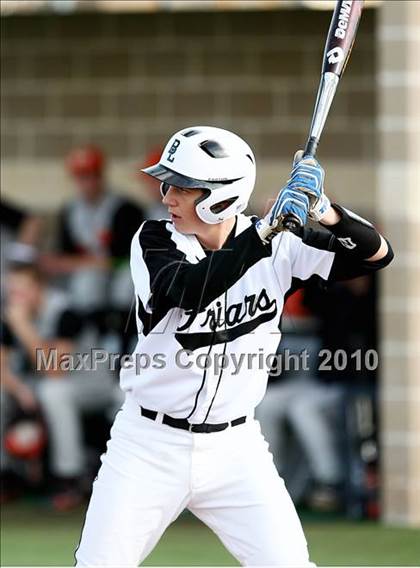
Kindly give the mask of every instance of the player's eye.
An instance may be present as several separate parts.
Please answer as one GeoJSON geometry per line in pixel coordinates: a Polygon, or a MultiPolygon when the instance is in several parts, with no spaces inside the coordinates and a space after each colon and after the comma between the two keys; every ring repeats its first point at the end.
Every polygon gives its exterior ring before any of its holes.
{"type": "Polygon", "coordinates": [[[169,186],[172,187],[177,194],[181,194],[185,195],[191,193],[191,189],[187,188],[180,187],[176,186],[169,186]]]}
{"type": "Polygon", "coordinates": [[[188,188],[183,188],[176,186],[172,186],[166,182],[162,182],[160,185],[160,192],[162,197],[165,197],[171,187],[173,188],[173,190],[177,193],[186,194],[190,193],[191,190],[188,188]]]}

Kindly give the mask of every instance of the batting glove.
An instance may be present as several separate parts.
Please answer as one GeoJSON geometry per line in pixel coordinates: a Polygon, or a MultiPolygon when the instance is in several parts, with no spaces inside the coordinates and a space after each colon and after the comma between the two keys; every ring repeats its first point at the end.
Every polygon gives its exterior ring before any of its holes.
{"type": "Polygon", "coordinates": [[[306,194],[309,198],[310,203],[308,217],[315,221],[320,221],[330,206],[330,201],[324,192],[324,182],[325,174],[324,170],[316,159],[312,157],[303,157],[304,152],[300,149],[295,155],[290,179],[287,186],[295,190],[299,190],[306,194]]]}
{"type": "Polygon", "coordinates": [[[274,236],[284,229],[282,222],[285,216],[291,213],[299,219],[301,226],[306,223],[310,205],[310,199],[308,195],[300,189],[291,187],[290,182],[281,189],[273,205],[267,215],[256,223],[256,229],[261,239],[266,243],[270,242],[274,236]]]}

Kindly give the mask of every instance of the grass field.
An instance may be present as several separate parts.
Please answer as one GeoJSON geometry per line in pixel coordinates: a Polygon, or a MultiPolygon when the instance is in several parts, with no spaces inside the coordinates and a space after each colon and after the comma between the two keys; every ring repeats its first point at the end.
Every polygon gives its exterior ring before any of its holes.
{"type": "MultiPolygon", "coordinates": [[[[336,565],[414,566],[420,564],[420,543],[419,532],[413,529],[385,528],[378,524],[365,522],[359,523],[327,520],[316,522],[304,522],[305,531],[308,539],[311,559],[319,565],[336,565]]],[[[73,551],[78,541],[84,512],[80,510],[69,514],[56,514],[40,505],[23,503],[3,507],[1,527],[1,566],[26,565],[38,566],[59,565],[73,565],[73,551]]],[[[212,532],[189,515],[185,515],[168,529],[160,543],[143,565],[210,565],[219,566],[238,565],[226,551],[212,532]]]]}

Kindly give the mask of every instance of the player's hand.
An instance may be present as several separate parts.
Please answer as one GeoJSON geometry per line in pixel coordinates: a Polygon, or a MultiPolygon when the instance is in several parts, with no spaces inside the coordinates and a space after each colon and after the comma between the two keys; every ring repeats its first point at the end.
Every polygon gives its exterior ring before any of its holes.
{"type": "Polygon", "coordinates": [[[309,211],[310,201],[308,195],[299,189],[295,189],[287,185],[281,189],[273,205],[266,216],[258,221],[256,225],[256,229],[261,239],[265,242],[270,242],[274,236],[284,229],[282,222],[286,214],[292,213],[299,221],[301,225],[305,225],[309,211]]]}
{"type": "Polygon", "coordinates": [[[15,301],[11,302],[5,307],[4,311],[4,315],[5,319],[9,325],[13,328],[18,325],[23,321],[29,321],[31,316],[29,308],[25,300],[22,296],[20,299],[22,301],[15,301]]]}
{"type": "Polygon", "coordinates": [[[291,214],[302,226],[306,223],[310,205],[310,196],[300,188],[300,178],[293,179],[291,176],[286,186],[282,188],[267,215],[256,223],[256,229],[260,237],[265,243],[270,242],[275,235],[284,230],[283,221],[286,215],[291,214]]]}
{"type": "Polygon", "coordinates": [[[314,157],[303,157],[304,151],[299,149],[294,156],[293,167],[288,185],[291,189],[303,191],[309,198],[310,204],[308,216],[313,220],[320,221],[330,207],[330,201],[324,192],[324,183],[325,173],[323,168],[314,157]]]}
{"type": "Polygon", "coordinates": [[[283,221],[286,215],[292,214],[301,226],[305,225],[308,217],[317,221],[321,220],[330,207],[330,201],[324,192],[323,186],[325,174],[323,169],[315,158],[303,156],[304,151],[300,150],[294,156],[292,172],[286,186],[280,191],[274,204],[267,215],[256,224],[257,231],[264,242],[268,242],[279,232],[284,230],[283,221]]]}

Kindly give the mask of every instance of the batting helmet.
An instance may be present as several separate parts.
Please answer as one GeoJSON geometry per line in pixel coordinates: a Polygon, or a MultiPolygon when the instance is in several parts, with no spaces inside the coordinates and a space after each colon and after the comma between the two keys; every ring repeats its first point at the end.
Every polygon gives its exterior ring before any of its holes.
{"type": "Polygon", "coordinates": [[[246,208],[255,184],[256,170],[254,154],[248,144],[236,134],[220,128],[205,126],[197,126],[180,130],[172,136],[165,147],[158,163],[141,170],[162,182],[161,189],[163,196],[171,185],[184,188],[202,189],[205,193],[195,201],[197,215],[203,221],[210,224],[216,224],[232,217],[246,208]]]}
{"type": "Polygon", "coordinates": [[[73,150],[68,156],[66,160],[67,170],[73,175],[100,175],[104,169],[105,161],[103,153],[99,148],[92,146],[87,146],[73,150]]]}

